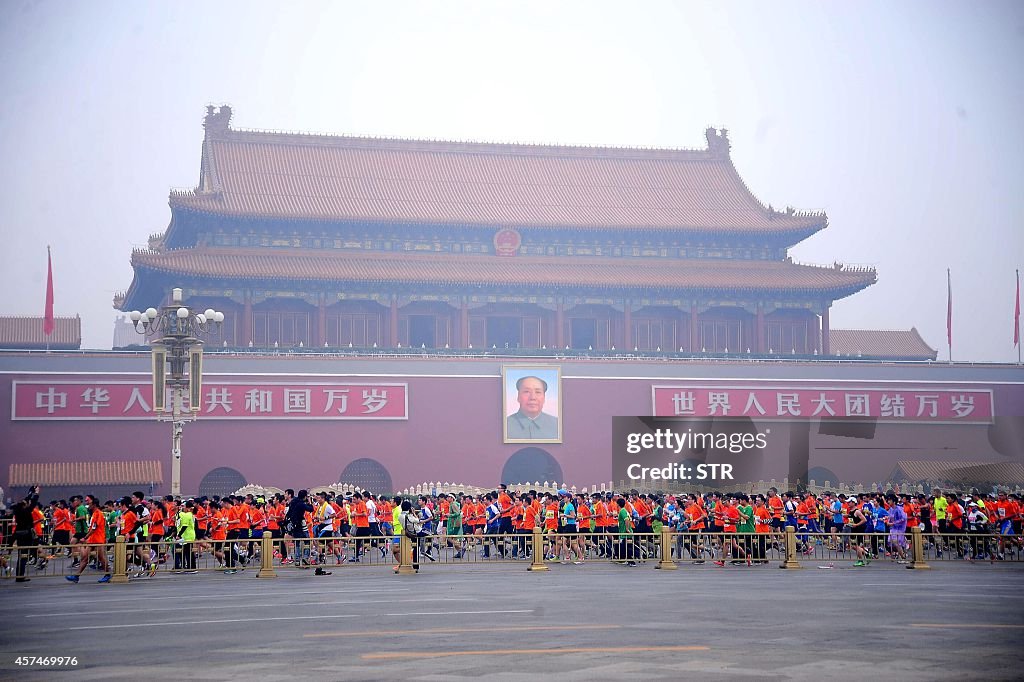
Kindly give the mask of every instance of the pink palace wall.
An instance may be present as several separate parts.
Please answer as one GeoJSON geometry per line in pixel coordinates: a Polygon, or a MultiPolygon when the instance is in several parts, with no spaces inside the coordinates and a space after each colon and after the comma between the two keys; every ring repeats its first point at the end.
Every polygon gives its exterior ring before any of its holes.
{"type": "MultiPolygon", "coordinates": [[[[207,381],[244,374],[247,381],[378,381],[408,383],[408,421],[205,420],[186,425],[183,444],[182,491],[197,492],[202,477],[217,466],[235,468],[250,483],[296,488],[336,482],[347,464],[358,458],[373,458],[387,468],[397,489],[428,481],[448,481],[487,486],[499,483],[506,460],[527,444],[503,444],[501,362],[492,360],[371,362],[334,362],[327,373],[315,364],[287,366],[246,358],[245,365],[210,357],[207,362],[207,381]]],[[[810,426],[808,468],[825,467],[846,483],[884,480],[898,460],[1024,461],[1024,385],[1021,370],[943,373],[933,368],[903,371],[902,378],[885,378],[897,370],[871,365],[854,368],[768,368],[756,380],[772,385],[794,381],[859,381],[867,385],[910,385],[924,381],[991,390],[997,415],[993,425],[929,425],[925,427],[879,424],[870,440],[819,434],[816,421],[810,426]]],[[[170,425],[153,421],[12,421],[12,381],[103,381],[147,378],[145,356],[90,361],[73,357],[49,365],[37,359],[7,360],[0,378],[0,482],[6,489],[10,463],[86,460],[162,460],[164,483],[155,492],[168,493],[170,478],[170,425]]],[[[738,364],[603,363],[561,360],[563,443],[537,445],[558,460],[565,482],[582,487],[611,480],[612,416],[652,414],[652,385],[740,381],[722,378],[726,368],[749,383],[758,369],[738,364]]],[[[751,457],[737,465],[737,482],[787,478],[793,470],[787,425],[771,424],[775,435],[764,455],[751,457]]],[[[737,461],[712,451],[706,461],[737,461]]]]}

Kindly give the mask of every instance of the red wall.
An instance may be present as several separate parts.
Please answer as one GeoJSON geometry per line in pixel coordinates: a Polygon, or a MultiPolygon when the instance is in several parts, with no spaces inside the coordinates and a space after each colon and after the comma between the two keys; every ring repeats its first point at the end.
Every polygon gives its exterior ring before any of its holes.
{"type": "MultiPolygon", "coordinates": [[[[336,482],[348,462],[365,457],[376,459],[388,469],[397,488],[438,480],[480,485],[496,485],[507,459],[526,444],[502,444],[500,363],[464,361],[457,376],[398,376],[333,375],[322,381],[345,380],[409,383],[409,419],[405,421],[200,421],[186,426],[183,441],[182,490],[195,493],[203,476],[216,467],[232,467],[252,483],[295,488],[336,482]]],[[[1009,460],[1024,461],[1020,448],[1024,437],[1024,384],[977,381],[974,385],[992,388],[999,417],[995,425],[906,427],[881,424],[870,441],[818,434],[812,425],[809,467],[825,466],[846,482],[883,481],[898,460],[932,459],[982,461],[1009,460]]],[[[609,371],[609,365],[596,362],[562,362],[563,444],[537,444],[558,459],[566,482],[582,487],[611,480],[612,417],[618,415],[651,415],[651,385],[685,382],[699,370],[712,378],[723,366],[678,365],[676,379],[648,376],[664,370],[668,363],[624,363],[613,372],[620,378],[595,378],[592,374],[609,371]]],[[[164,484],[157,492],[170,490],[170,425],[153,421],[11,421],[12,380],[39,379],[35,369],[18,373],[8,369],[0,378],[0,482],[8,487],[8,464],[45,461],[156,459],[163,461],[164,484]]],[[[768,452],[740,467],[741,481],[787,477],[790,467],[788,435],[780,424],[768,452]]],[[[73,369],[53,376],[58,379],[119,380],[143,378],[144,357],[123,364],[132,374],[76,375],[73,369]]],[[[419,374],[431,373],[436,364],[425,360],[415,367],[419,374]]],[[[285,381],[298,371],[264,376],[267,381],[285,381]]],[[[871,366],[859,370],[862,382],[873,382],[871,366]]],[[[219,369],[212,357],[207,363],[208,373],[219,369]]],[[[779,377],[764,377],[765,384],[779,383],[779,377]]]]}

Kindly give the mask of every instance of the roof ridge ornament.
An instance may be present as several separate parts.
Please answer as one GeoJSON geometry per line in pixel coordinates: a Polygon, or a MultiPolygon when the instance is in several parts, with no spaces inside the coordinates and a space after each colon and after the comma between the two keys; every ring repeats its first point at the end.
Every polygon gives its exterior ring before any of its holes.
{"type": "Polygon", "coordinates": [[[708,127],[705,132],[708,144],[708,150],[714,156],[724,158],[729,156],[731,146],[727,134],[727,129],[725,128],[718,130],[712,127],[708,127]]]}
{"type": "Polygon", "coordinates": [[[208,105],[206,109],[206,115],[204,121],[204,127],[207,138],[221,137],[230,131],[230,122],[232,114],[232,108],[228,105],[224,104],[219,107],[219,111],[214,105],[208,105]]]}

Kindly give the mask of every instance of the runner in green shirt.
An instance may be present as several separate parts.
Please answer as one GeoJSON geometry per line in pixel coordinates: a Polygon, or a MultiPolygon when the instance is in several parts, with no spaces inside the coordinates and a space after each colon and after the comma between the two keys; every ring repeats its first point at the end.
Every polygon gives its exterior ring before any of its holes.
{"type": "Polygon", "coordinates": [[[186,573],[196,573],[194,543],[196,538],[195,505],[194,500],[188,500],[184,508],[178,514],[176,520],[177,544],[181,546],[175,548],[175,569],[179,569],[186,573]]]}
{"type": "Polygon", "coordinates": [[[748,566],[750,563],[750,558],[752,554],[752,544],[754,541],[755,526],[753,508],[750,504],[750,500],[748,496],[744,494],[739,496],[739,504],[738,509],[740,516],[740,521],[737,527],[739,536],[738,538],[747,558],[748,566]]]}
{"type": "Polygon", "coordinates": [[[75,508],[75,539],[82,540],[86,536],[88,531],[89,518],[88,508],[84,503],[80,497],[77,496],[78,504],[75,508]]]}
{"type": "Polygon", "coordinates": [[[113,503],[108,501],[104,506],[104,513],[106,521],[106,542],[113,544],[116,540],[118,521],[120,517],[120,511],[114,508],[113,503]]]}
{"type": "Polygon", "coordinates": [[[627,566],[637,566],[636,562],[633,559],[632,549],[633,543],[632,538],[633,530],[629,511],[626,506],[626,498],[620,497],[617,501],[619,508],[617,517],[620,542],[619,543],[619,563],[625,562],[627,566]]]}
{"type": "Polygon", "coordinates": [[[449,495],[449,510],[446,522],[446,534],[453,547],[457,550],[453,557],[455,560],[463,557],[466,548],[465,541],[457,538],[463,537],[463,516],[460,503],[455,495],[449,495]]]}

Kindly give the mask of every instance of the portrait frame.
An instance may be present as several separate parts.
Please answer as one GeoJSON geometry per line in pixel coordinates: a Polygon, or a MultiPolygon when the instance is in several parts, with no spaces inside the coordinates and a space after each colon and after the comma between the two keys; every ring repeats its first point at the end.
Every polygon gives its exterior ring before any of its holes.
{"type": "Polygon", "coordinates": [[[501,417],[504,443],[562,443],[563,437],[561,369],[559,365],[521,364],[508,364],[502,366],[501,417]],[[525,436],[520,430],[525,423],[525,418],[521,411],[516,384],[519,380],[531,376],[539,379],[547,385],[544,394],[544,402],[539,419],[544,428],[550,429],[552,417],[555,422],[553,431],[549,431],[538,437],[525,436]]]}

